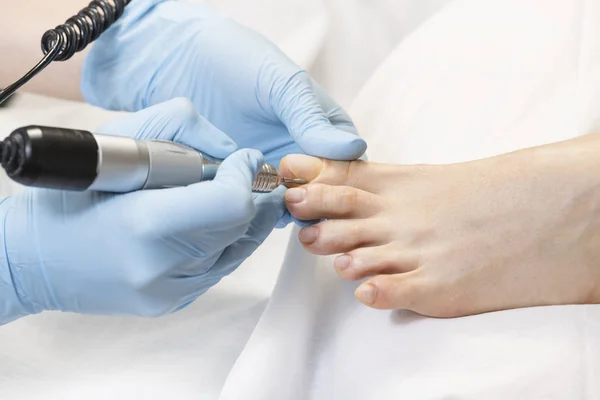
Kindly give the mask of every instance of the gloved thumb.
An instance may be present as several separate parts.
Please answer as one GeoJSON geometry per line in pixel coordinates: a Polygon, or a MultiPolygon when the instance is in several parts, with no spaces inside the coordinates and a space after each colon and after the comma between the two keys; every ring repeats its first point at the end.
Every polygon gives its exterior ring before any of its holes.
{"type": "Polygon", "coordinates": [[[284,124],[299,147],[307,154],[318,157],[339,160],[353,160],[358,158],[366,152],[366,142],[358,136],[356,129],[350,118],[343,109],[324,93],[320,88],[305,72],[298,73],[283,86],[275,88],[274,108],[277,115],[284,124]]]}
{"type": "Polygon", "coordinates": [[[188,100],[183,98],[176,98],[171,100],[152,106],[138,112],[122,116],[107,123],[97,130],[99,133],[122,136],[128,136],[140,140],[161,140],[174,141],[186,145],[213,157],[221,159],[226,157],[237,149],[236,143],[228,136],[199,115],[192,103],[188,100]]]}
{"type": "Polygon", "coordinates": [[[219,260],[221,265],[221,271],[226,274],[233,272],[241,263],[244,260],[251,256],[256,249],[263,243],[284,215],[286,212],[284,197],[285,187],[280,187],[269,193],[254,195],[254,201],[256,214],[247,230],[243,236],[224,251],[219,260]]]}

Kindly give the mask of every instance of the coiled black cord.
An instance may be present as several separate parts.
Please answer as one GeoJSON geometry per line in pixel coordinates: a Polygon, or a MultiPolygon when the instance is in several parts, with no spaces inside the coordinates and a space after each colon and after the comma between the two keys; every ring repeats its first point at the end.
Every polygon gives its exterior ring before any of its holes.
{"type": "Polygon", "coordinates": [[[57,45],[60,49],[54,59],[54,61],[65,61],[69,59],[76,53],[83,50],[87,45],[94,41],[118,19],[123,14],[125,7],[133,0],[94,0],[87,7],[83,9],[76,15],[67,20],[64,24],[46,32],[42,37],[42,50],[47,56],[57,45]]]}
{"type": "Polygon", "coordinates": [[[125,8],[132,0],[94,0],[88,6],[56,28],[48,31],[42,36],[41,45],[44,56],[38,64],[13,84],[0,91],[0,104],[7,100],[21,87],[54,61],[65,61],[71,58],[74,54],[83,50],[113,24],[123,13],[125,8]]]}

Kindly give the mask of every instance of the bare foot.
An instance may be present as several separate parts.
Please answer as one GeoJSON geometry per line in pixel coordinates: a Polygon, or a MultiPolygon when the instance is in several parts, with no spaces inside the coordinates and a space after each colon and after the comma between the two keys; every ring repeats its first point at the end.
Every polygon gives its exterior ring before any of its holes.
{"type": "Polygon", "coordinates": [[[286,191],[287,207],[295,217],[306,220],[327,219],[300,232],[300,239],[306,249],[316,254],[340,254],[333,265],[344,279],[357,280],[368,278],[356,291],[357,298],[368,306],[380,309],[409,309],[427,316],[454,317],[505,309],[546,305],[600,303],[600,135],[590,135],[573,140],[525,150],[479,161],[441,166],[404,166],[361,162],[337,162],[296,155],[283,159],[281,169],[284,175],[310,180],[311,184],[286,191]]]}

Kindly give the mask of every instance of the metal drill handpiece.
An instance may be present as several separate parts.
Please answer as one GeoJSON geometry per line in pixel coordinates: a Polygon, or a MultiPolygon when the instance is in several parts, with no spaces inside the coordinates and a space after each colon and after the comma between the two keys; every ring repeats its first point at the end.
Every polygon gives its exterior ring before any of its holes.
{"type": "Polygon", "coordinates": [[[254,182],[252,190],[259,193],[266,193],[271,192],[277,188],[281,183],[278,171],[274,166],[268,164],[264,164],[261,170],[257,176],[254,182]]]}
{"type": "Polygon", "coordinates": [[[302,184],[308,183],[307,181],[299,179],[288,178],[286,177],[281,177],[277,169],[273,166],[269,164],[264,164],[261,170],[255,180],[252,188],[254,192],[263,193],[268,193],[274,190],[283,183],[302,184]]]}

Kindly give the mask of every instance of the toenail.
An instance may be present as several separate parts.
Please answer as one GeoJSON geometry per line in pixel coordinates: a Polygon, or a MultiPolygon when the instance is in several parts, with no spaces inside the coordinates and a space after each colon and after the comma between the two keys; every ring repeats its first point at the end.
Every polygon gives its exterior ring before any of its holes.
{"type": "Polygon", "coordinates": [[[292,188],[285,191],[285,201],[289,203],[299,203],[303,201],[305,197],[306,191],[304,188],[292,188]]]}
{"type": "Polygon", "coordinates": [[[334,262],[334,267],[339,271],[343,271],[347,270],[350,266],[352,261],[352,257],[348,255],[343,255],[338,257],[337,257],[334,262]]]}
{"type": "Polygon", "coordinates": [[[299,239],[303,244],[307,244],[308,245],[314,243],[317,239],[318,233],[318,229],[315,227],[309,227],[302,229],[299,234],[299,239]]]}
{"type": "Polygon", "coordinates": [[[368,304],[372,304],[375,302],[377,295],[377,290],[376,286],[370,283],[364,283],[356,290],[355,294],[359,301],[368,304]]]}

